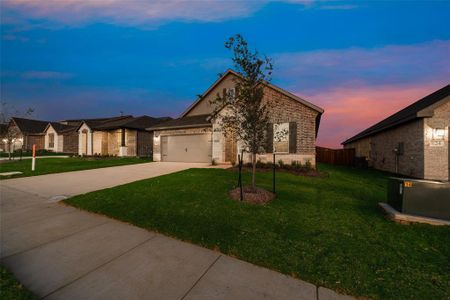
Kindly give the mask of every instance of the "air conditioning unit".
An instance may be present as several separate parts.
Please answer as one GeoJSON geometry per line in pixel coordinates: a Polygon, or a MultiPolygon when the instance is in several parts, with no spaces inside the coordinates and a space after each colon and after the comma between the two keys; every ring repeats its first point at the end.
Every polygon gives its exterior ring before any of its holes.
{"type": "Polygon", "coordinates": [[[388,182],[388,204],[402,213],[446,220],[450,220],[450,182],[442,182],[426,180],[411,179],[391,177],[388,182]]]}

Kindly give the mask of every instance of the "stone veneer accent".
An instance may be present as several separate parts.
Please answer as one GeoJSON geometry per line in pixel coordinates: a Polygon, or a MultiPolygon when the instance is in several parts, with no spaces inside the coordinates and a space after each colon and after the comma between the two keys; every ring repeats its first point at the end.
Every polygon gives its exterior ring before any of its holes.
{"type": "Polygon", "coordinates": [[[424,155],[424,178],[443,180],[450,180],[449,167],[449,162],[450,158],[449,151],[449,142],[450,110],[450,101],[447,102],[434,110],[434,116],[431,118],[425,118],[424,121],[425,142],[424,147],[425,148],[424,155]],[[436,146],[432,134],[434,128],[441,128],[445,129],[445,135],[443,140],[439,142],[439,146],[436,146]]]}

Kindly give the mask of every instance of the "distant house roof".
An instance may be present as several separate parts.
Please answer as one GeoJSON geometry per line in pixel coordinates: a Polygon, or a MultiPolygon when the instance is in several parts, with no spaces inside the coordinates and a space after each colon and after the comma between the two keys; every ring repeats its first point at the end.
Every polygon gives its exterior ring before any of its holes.
{"type": "Polygon", "coordinates": [[[49,122],[44,131],[45,133],[51,125],[54,130],[55,130],[57,134],[63,134],[72,132],[76,132],[78,126],[72,125],[67,125],[56,122],[49,122]]]}
{"type": "Polygon", "coordinates": [[[375,134],[389,129],[404,123],[420,118],[433,116],[433,110],[445,101],[449,101],[450,89],[450,84],[419,100],[405,108],[368,128],[343,142],[341,143],[344,145],[375,134]]]}
{"type": "MultiPolygon", "coordinates": [[[[140,130],[146,130],[146,128],[153,126],[160,123],[172,119],[169,117],[164,117],[156,118],[144,115],[139,117],[133,117],[131,114],[126,116],[122,116],[109,118],[91,119],[86,119],[77,127],[77,131],[83,123],[93,130],[111,130],[115,129],[124,128],[140,130]]],[[[67,120],[64,122],[73,122],[76,120],[67,120]]]]}
{"type": "Polygon", "coordinates": [[[151,130],[174,129],[179,128],[186,128],[203,127],[212,126],[211,122],[209,120],[209,114],[202,114],[204,115],[199,115],[183,117],[163,122],[155,126],[146,129],[151,130]]]}
{"type": "Polygon", "coordinates": [[[14,117],[13,116],[12,120],[20,130],[22,133],[31,134],[42,134],[46,128],[49,122],[47,121],[29,119],[14,117]]]}
{"type": "MultiPolygon", "coordinates": [[[[181,118],[185,116],[200,102],[227,76],[231,74],[242,78],[242,75],[233,70],[228,69],[225,73],[210,86],[204,93],[185,110],[181,115],[181,118]]],[[[316,111],[321,115],[325,110],[283,89],[279,87],[268,82],[262,82],[267,86],[275,90],[296,101],[301,103],[306,106],[316,111]]]]}
{"type": "Polygon", "coordinates": [[[92,129],[96,129],[97,127],[109,122],[120,121],[118,120],[130,119],[134,117],[131,115],[126,115],[124,116],[120,116],[105,118],[82,119],[76,119],[60,121],[61,122],[73,123],[74,122],[80,122],[78,127],[77,130],[80,128],[83,123],[87,125],[88,127],[92,129]]]}
{"type": "Polygon", "coordinates": [[[144,115],[144,116],[128,118],[105,122],[97,126],[93,129],[102,130],[109,130],[121,128],[124,128],[140,130],[145,130],[145,129],[166,121],[170,120],[172,119],[168,117],[156,118],[144,115]]]}

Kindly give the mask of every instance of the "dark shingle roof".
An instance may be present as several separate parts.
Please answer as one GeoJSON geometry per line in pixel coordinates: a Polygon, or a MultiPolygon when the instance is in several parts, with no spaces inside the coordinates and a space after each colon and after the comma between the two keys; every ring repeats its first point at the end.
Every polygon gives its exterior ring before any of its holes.
{"type": "Polygon", "coordinates": [[[45,129],[49,122],[45,121],[29,119],[13,117],[12,119],[14,122],[19,128],[22,133],[35,134],[39,134],[43,133],[45,129]]]}
{"type": "Polygon", "coordinates": [[[353,142],[362,138],[367,137],[380,132],[424,116],[419,114],[420,112],[450,95],[450,84],[419,100],[405,108],[372,126],[352,137],[343,142],[344,145],[348,143],[353,142]]]}
{"type": "Polygon", "coordinates": [[[97,127],[98,127],[109,122],[119,121],[121,120],[130,119],[134,117],[130,115],[125,115],[127,116],[121,116],[108,118],[90,119],[81,120],[85,123],[92,129],[97,129],[97,127]]]}
{"type": "Polygon", "coordinates": [[[58,134],[62,134],[76,131],[78,127],[79,126],[71,125],[67,125],[56,122],[50,122],[49,125],[51,125],[58,134]]]}
{"type": "Polygon", "coordinates": [[[211,126],[211,122],[208,119],[210,115],[208,114],[202,114],[204,115],[189,116],[171,120],[169,121],[163,122],[155,126],[148,128],[149,130],[164,129],[169,128],[167,129],[184,128],[210,126],[211,126]]]}
{"type": "Polygon", "coordinates": [[[97,126],[93,129],[102,130],[108,130],[122,128],[134,129],[141,130],[145,130],[145,129],[156,125],[160,123],[172,119],[168,117],[156,118],[143,115],[145,116],[127,118],[105,122],[97,126]]]}

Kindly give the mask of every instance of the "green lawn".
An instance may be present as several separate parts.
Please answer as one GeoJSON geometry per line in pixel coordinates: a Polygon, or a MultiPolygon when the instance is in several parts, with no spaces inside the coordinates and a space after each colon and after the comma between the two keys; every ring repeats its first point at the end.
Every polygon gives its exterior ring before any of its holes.
{"type": "Polygon", "coordinates": [[[0,266],[0,299],[5,300],[26,300],[39,299],[20,284],[12,274],[2,266],[0,266]]]}
{"type": "MultiPolygon", "coordinates": [[[[329,178],[316,178],[295,176],[287,173],[278,173],[277,199],[263,207],[234,201],[228,197],[228,191],[236,185],[237,177],[233,171],[216,169],[193,169],[82,195],[66,200],[70,205],[106,215],[213,249],[217,249],[224,253],[307,281],[352,295],[383,299],[446,299],[450,294],[450,228],[425,225],[400,225],[386,220],[376,203],[385,200],[386,188],[386,174],[379,172],[321,165],[320,169],[330,174],[329,178]]],[[[257,179],[261,187],[271,188],[271,172],[258,173],[257,179]]],[[[248,172],[244,178],[248,182],[250,178],[248,172]]]]}
{"type": "MultiPolygon", "coordinates": [[[[18,160],[5,162],[0,162],[0,173],[4,172],[19,171],[24,173],[17,175],[12,176],[15,177],[20,177],[40,175],[52,173],[56,173],[91,169],[140,163],[149,162],[151,161],[148,159],[131,157],[129,158],[91,158],[72,157],[68,158],[40,158],[36,159],[36,165],[35,172],[31,171],[31,159],[18,160]]],[[[6,179],[12,177],[0,177],[0,179],[6,179]]]]}

